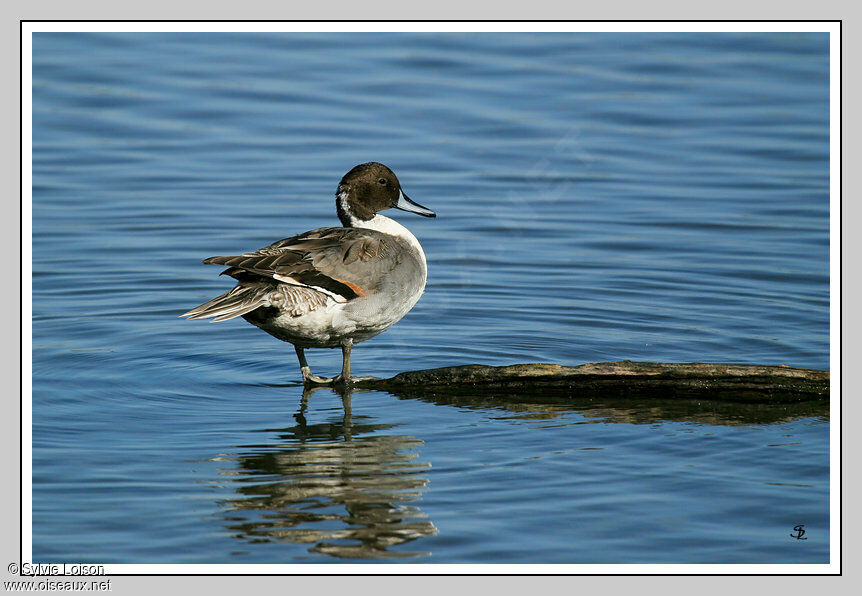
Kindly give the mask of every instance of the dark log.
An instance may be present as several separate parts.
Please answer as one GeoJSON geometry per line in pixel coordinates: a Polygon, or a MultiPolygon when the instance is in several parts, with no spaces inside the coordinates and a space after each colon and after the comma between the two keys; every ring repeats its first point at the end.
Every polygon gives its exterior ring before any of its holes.
{"type": "Polygon", "coordinates": [[[403,372],[391,378],[360,381],[356,386],[418,397],[424,395],[443,396],[460,394],[506,396],[563,396],[580,399],[597,397],[675,399],[701,399],[755,403],[786,403],[806,401],[829,402],[830,372],[781,365],[775,366],[701,363],[659,363],[620,361],[618,362],[590,363],[572,367],[543,363],[500,366],[467,365],[403,372]]]}

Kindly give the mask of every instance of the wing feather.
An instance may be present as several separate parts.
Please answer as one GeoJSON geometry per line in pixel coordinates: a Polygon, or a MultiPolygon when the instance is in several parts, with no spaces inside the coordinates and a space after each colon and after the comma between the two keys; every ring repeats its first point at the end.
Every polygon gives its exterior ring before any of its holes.
{"type": "Polygon", "coordinates": [[[397,263],[383,258],[391,252],[386,235],[370,230],[351,228],[322,228],[296,236],[284,239],[256,251],[236,256],[215,256],[204,260],[203,264],[215,264],[230,267],[225,273],[239,279],[244,274],[251,274],[286,283],[291,283],[340,297],[339,301],[350,300],[364,295],[363,286],[370,280],[379,279],[379,274],[393,267],[397,263]]]}

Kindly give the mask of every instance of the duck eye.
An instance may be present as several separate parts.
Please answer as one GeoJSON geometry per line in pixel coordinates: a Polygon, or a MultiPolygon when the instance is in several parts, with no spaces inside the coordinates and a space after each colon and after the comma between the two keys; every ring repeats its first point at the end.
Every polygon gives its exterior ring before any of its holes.
{"type": "Polygon", "coordinates": [[[378,181],[378,183],[382,185],[386,185],[387,183],[386,179],[384,178],[380,178],[378,181]]]}

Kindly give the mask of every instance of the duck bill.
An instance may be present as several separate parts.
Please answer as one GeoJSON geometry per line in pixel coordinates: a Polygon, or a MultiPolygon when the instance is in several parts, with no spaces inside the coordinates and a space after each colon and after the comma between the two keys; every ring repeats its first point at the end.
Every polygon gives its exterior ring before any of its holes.
{"type": "Polygon", "coordinates": [[[418,214],[427,217],[436,217],[436,214],[432,211],[424,207],[413,201],[399,190],[399,196],[397,204],[394,206],[398,209],[418,214]]]}

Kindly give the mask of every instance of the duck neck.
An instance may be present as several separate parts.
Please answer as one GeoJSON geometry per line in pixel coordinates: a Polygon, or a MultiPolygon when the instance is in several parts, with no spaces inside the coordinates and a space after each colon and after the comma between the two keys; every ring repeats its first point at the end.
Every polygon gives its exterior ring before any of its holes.
{"type": "Polygon", "coordinates": [[[427,266],[425,254],[417,238],[404,226],[392,219],[377,213],[369,220],[362,220],[354,216],[348,208],[346,194],[338,194],[337,207],[338,216],[344,227],[369,229],[400,238],[408,243],[418,253],[424,269],[427,273],[427,266]]]}

